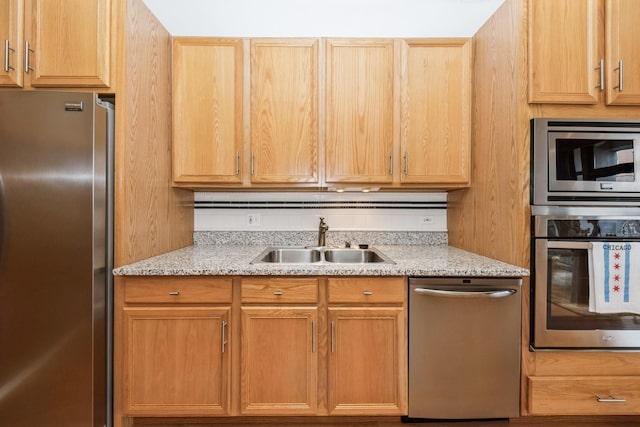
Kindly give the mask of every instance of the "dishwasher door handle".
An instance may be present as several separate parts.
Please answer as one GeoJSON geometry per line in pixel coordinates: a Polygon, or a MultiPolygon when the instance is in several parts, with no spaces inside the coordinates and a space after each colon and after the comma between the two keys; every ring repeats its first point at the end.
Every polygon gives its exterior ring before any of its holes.
{"type": "Polygon", "coordinates": [[[516,293],[517,291],[513,289],[506,289],[479,291],[466,291],[448,290],[425,288],[415,288],[414,292],[421,295],[434,296],[450,298],[500,298],[507,297],[516,293]]]}

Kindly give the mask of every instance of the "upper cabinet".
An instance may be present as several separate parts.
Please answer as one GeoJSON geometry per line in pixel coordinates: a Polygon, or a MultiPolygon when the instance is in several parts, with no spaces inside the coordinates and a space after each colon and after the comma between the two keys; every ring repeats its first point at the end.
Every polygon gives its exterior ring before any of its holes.
{"type": "Polygon", "coordinates": [[[105,88],[110,86],[113,52],[112,45],[114,38],[112,32],[113,25],[112,0],[60,0],[54,1],[30,0],[0,0],[0,33],[3,39],[3,67],[0,76],[0,85],[11,87],[52,87],[105,88]]]}
{"type": "Polygon", "coordinates": [[[318,183],[318,39],[253,39],[250,45],[250,63],[251,183],[318,183]]]}
{"type": "Polygon", "coordinates": [[[394,40],[327,40],[326,62],[327,99],[325,131],[326,143],[326,182],[331,183],[355,182],[360,183],[391,183],[393,179],[394,93],[394,40]]]}
{"type": "Polygon", "coordinates": [[[0,86],[17,87],[23,86],[23,69],[19,63],[22,56],[23,43],[23,34],[24,12],[22,0],[0,0],[0,40],[2,41],[3,57],[2,68],[0,72],[0,86]]]}
{"type": "Polygon", "coordinates": [[[241,39],[189,38],[174,38],[173,47],[173,180],[179,185],[229,183],[241,183],[241,162],[243,151],[243,45],[241,39]]]}
{"type": "Polygon", "coordinates": [[[402,159],[401,182],[406,183],[439,184],[461,185],[469,183],[470,169],[471,98],[471,42],[467,39],[435,39],[433,40],[406,40],[402,44],[401,113],[400,139],[402,159]]]}
{"type": "Polygon", "coordinates": [[[194,188],[269,188],[378,187],[388,189],[422,188],[445,189],[469,186],[470,153],[471,39],[319,39],[315,38],[253,39],[226,39],[179,37],[173,40],[173,174],[175,186],[194,188]]]}
{"type": "Polygon", "coordinates": [[[608,0],[606,4],[606,18],[605,57],[606,69],[609,74],[609,81],[606,87],[607,103],[614,105],[640,105],[640,45],[637,33],[640,22],[640,3],[636,0],[608,0]]]}
{"type": "Polygon", "coordinates": [[[640,2],[634,0],[558,0],[531,0],[529,11],[529,103],[596,104],[605,100],[601,93],[606,93],[606,105],[640,105],[640,74],[634,71],[640,67],[640,49],[635,36],[635,29],[640,23],[640,2]],[[602,22],[603,9],[606,25],[602,22]]]}

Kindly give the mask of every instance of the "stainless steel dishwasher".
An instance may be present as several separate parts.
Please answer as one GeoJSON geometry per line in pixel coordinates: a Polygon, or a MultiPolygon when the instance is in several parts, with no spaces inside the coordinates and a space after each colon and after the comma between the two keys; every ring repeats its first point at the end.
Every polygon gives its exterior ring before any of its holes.
{"type": "Polygon", "coordinates": [[[470,419],[513,418],[519,416],[521,308],[521,278],[409,278],[409,387],[408,420],[415,418],[446,419],[470,419]]]}

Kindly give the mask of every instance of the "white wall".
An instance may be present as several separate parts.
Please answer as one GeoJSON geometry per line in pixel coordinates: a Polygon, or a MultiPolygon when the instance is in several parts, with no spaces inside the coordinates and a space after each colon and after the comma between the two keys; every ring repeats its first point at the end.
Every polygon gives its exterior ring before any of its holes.
{"type": "Polygon", "coordinates": [[[504,0],[179,0],[143,0],[173,36],[290,37],[471,37],[495,11],[504,0]]]}

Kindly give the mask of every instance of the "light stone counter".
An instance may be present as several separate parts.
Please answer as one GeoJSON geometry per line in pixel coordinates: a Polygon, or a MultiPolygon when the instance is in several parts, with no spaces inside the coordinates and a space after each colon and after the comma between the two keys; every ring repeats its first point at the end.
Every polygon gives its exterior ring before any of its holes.
{"type": "Polygon", "coordinates": [[[355,276],[361,275],[382,276],[448,276],[521,277],[530,274],[526,269],[445,245],[404,246],[400,245],[374,245],[374,247],[393,260],[396,264],[338,264],[330,263],[308,264],[249,264],[267,247],[263,245],[194,245],[114,269],[114,275],[152,276],[175,275],[336,275],[355,276]]]}

